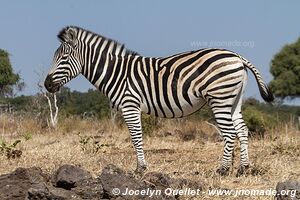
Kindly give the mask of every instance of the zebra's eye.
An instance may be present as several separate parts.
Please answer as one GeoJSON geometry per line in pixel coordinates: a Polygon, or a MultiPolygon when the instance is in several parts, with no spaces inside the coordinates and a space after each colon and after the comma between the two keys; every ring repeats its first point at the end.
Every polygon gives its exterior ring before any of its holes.
{"type": "Polygon", "coordinates": [[[66,46],[65,44],[64,53],[69,55],[71,52],[71,48],[67,45],[66,46]]]}
{"type": "Polygon", "coordinates": [[[65,50],[65,54],[70,54],[70,48],[68,46],[65,50]]]}

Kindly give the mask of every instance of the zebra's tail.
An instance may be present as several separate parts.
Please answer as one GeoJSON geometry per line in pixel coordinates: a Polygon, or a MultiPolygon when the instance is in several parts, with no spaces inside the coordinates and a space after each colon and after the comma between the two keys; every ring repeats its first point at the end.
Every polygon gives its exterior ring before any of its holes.
{"type": "Polygon", "coordinates": [[[241,59],[245,67],[246,67],[251,70],[255,77],[259,88],[260,93],[263,99],[267,102],[271,102],[275,99],[274,98],[273,94],[270,89],[266,84],[262,78],[261,74],[260,73],[253,64],[246,59],[240,55],[238,55],[241,59]]]}

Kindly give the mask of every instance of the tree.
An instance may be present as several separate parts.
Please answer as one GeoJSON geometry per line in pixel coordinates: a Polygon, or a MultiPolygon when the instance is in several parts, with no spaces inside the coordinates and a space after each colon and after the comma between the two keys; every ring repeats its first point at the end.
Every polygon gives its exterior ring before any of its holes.
{"type": "Polygon", "coordinates": [[[19,74],[13,72],[13,71],[9,58],[9,53],[4,50],[0,49],[0,95],[1,97],[8,96],[12,96],[13,94],[14,87],[16,87],[17,90],[22,90],[24,86],[24,83],[19,80],[21,80],[19,74]]]}
{"type": "Polygon", "coordinates": [[[102,94],[98,91],[97,90],[89,89],[87,92],[71,91],[70,88],[64,87],[63,86],[57,94],[57,102],[60,106],[63,113],[67,115],[93,115],[100,118],[104,117],[108,117],[110,114],[110,107],[108,99],[102,94]]]}
{"type": "Polygon", "coordinates": [[[274,94],[282,99],[287,97],[294,98],[300,96],[300,37],[295,43],[289,44],[284,46],[274,57],[271,62],[271,69],[270,71],[274,78],[270,83],[270,87],[274,94]]]}
{"type": "Polygon", "coordinates": [[[49,108],[50,122],[49,121],[47,117],[47,121],[48,127],[52,128],[56,128],[58,121],[58,110],[56,93],[53,93],[53,94],[46,91],[44,85],[43,86],[42,81],[39,81],[37,85],[38,85],[39,90],[40,94],[39,96],[41,95],[47,99],[48,104],[49,108]]]}

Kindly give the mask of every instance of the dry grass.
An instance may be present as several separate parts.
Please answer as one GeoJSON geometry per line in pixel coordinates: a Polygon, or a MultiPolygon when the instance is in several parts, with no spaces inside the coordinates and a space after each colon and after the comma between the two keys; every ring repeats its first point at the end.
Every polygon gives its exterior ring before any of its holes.
{"type": "MultiPolygon", "coordinates": [[[[234,165],[231,174],[226,177],[221,177],[214,173],[220,162],[224,143],[218,141],[214,128],[203,122],[196,123],[183,120],[168,120],[158,132],[144,138],[146,158],[148,162],[149,171],[156,171],[166,173],[175,178],[185,178],[194,180],[203,184],[206,192],[209,188],[246,189],[264,189],[275,188],[277,182],[289,179],[296,179],[300,177],[300,132],[290,127],[269,131],[268,136],[263,140],[251,139],[250,144],[251,173],[245,177],[236,178],[235,174],[238,166],[238,145],[237,145],[234,165]],[[191,139],[181,135],[194,135],[191,139]]],[[[91,172],[94,176],[98,175],[105,166],[110,163],[130,171],[135,169],[135,154],[126,127],[114,127],[109,120],[100,121],[96,120],[82,120],[78,118],[71,118],[62,121],[56,131],[43,128],[33,119],[23,119],[2,115],[0,119],[0,135],[8,144],[20,138],[21,143],[16,147],[24,152],[21,157],[16,159],[7,159],[5,155],[0,155],[0,174],[8,173],[19,167],[27,167],[38,166],[47,172],[51,172],[63,164],[73,164],[81,167],[91,172]],[[29,135],[28,140],[24,139],[29,135]]],[[[214,199],[246,199],[246,197],[218,197],[214,196],[214,199]]],[[[250,199],[273,199],[273,196],[255,197],[250,199]]],[[[207,195],[196,196],[196,199],[210,199],[207,195]]]]}

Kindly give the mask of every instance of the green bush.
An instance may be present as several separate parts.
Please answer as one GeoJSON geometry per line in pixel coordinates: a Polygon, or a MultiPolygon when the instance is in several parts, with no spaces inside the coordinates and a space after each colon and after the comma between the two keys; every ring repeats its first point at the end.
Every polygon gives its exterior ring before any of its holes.
{"type": "Polygon", "coordinates": [[[262,138],[264,137],[265,132],[269,129],[274,128],[277,124],[277,120],[272,117],[272,115],[266,113],[258,109],[257,107],[253,106],[247,106],[243,111],[243,117],[247,126],[249,130],[249,135],[253,137],[254,136],[258,136],[262,138]]]}
{"type": "Polygon", "coordinates": [[[162,127],[162,125],[159,118],[157,117],[144,114],[142,116],[142,123],[143,135],[147,136],[151,136],[154,131],[156,131],[162,127]]]}
{"type": "Polygon", "coordinates": [[[24,137],[25,141],[27,141],[31,139],[32,139],[32,135],[34,135],[30,132],[25,133],[23,135],[23,139],[24,137]]]}
{"type": "Polygon", "coordinates": [[[61,89],[60,93],[57,94],[58,105],[61,109],[60,111],[67,117],[71,115],[83,115],[86,113],[94,113],[96,118],[108,118],[110,115],[110,108],[108,99],[102,94],[99,91],[90,89],[86,92],[70,91],[70,89],[65,87],[61,89]]]}
{"type": "Polygon", "coordinates": [[[95,154],[101,151],[101,152],[105,153],[106,152],[106,148],[112,146],[112,144],[107,144],[101,143],[99,139],[96,138],[96,136],[87,136],[78,134],[79,138],[79,142],[82,150],[83,151],[87,153],[95,154]]]}
{"type": "Polygon", "coordinates": [[[0,153],[5,154],[8,159],[14,158],[18,158],[22,155],[22,151],[17,149],[16,150],[16,146],[22,141],[20,140],[16,140],[12,143],[10,144],[6,143],[3,139],[0,138],[0,153]]]}

